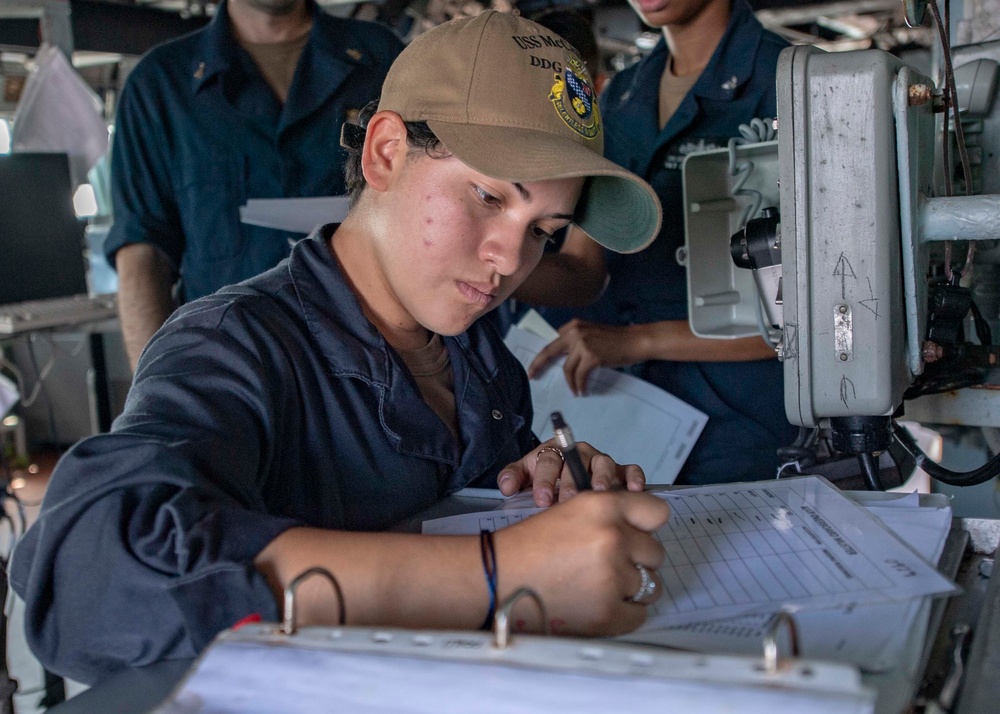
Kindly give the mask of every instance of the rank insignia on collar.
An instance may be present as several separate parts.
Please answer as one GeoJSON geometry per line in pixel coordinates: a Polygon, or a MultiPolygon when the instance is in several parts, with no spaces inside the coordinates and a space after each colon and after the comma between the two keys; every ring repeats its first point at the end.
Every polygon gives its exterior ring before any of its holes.
{"type": "Polygon", "coordinates": [[[205,62],[200,62],[198,66],[193,75],[195,79],[200,79],[204,76],[205,70],[205,62]]]}
{"type": "Polygon", "coordinates": [[[345,52],[349,57],[355,61],[360,61],[362,57],[362,53],[358,50],[353,48],[348,48],[345,52]]]}

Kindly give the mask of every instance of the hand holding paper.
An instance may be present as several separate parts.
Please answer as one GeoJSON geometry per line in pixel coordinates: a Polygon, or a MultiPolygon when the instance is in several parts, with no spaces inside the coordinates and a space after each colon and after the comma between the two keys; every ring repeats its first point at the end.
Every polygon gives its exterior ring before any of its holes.
{"type": "Polygon", "coordinates": [[[602,367],[611,368],[627,366],[642,361],[633,351],[634,343],[627,335],[634,326],[617,326],[597,324],[573,319],[560,330],[557,337],[539,351],[527,368],[529,377],[536,378],[556,363],[561,364],[563,374],[574,396],[586,396],[590,376],[597,369],[602,367]]]}
{"type": "MultiPolygon", "coordinates": [[[[661,389],[639,378],[601,366],[590,373],[588,395],[579,398],[571,392],[557,363],[530,382],[535,414],[532,429],[542,441],[552,436],[549,414],[559,410],[578,434],[594,447],[619,461],[633,461],[643,468],[648,484],[668,484],[673,482],[707,421],[707,416],[661,389]]],[[[505,343],[526,367],[550,340],[535,333],[541,329],[533,326],[531,331],[515,327],[508,332],[505,343]]],[[[550,327],[542,321],[542,329],[550,327]]]]}

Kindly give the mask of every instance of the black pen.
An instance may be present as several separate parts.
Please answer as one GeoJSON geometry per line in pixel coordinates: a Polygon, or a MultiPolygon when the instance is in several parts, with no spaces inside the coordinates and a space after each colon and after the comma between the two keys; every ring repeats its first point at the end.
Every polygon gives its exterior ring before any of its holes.
{"type": "Polygon", "coordinates": [[[578,491],[591,490],[591,485],[590,475],[583,463],[575,443],[571,429],[564,421],[559,411],[551,413],[554,437],[563,455],[564,460],[570,471],[578,491]]]}

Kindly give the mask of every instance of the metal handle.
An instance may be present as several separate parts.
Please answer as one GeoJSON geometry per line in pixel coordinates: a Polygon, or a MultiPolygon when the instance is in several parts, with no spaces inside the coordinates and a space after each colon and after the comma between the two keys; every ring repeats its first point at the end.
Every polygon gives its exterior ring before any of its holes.
{"type": "Polygon", "coordinates": [[[546,635],[550,634],[549,621],[546,608],[540,596],[532,589],[525,587],[521,587],[508,597],[497,610],[494,620],[494,646],[501,649],[506,648],[509,644],[511,637],[509,618],[513,607],[520,598],[528,597],[534,601],[541,613],[543,625],[543,631],[546,635]]]}
{"type": "Polygon", "coordinates": [[[779,627],[783,624],[788,628],[790,643],[791,657],[796,658],[800,655],[797,629],[794,619],[790,613],[785,611],[779,611],[769,622],[763,638],[764,658],[764,666],[768,674],[776,674],[781,666],[782,662],[778,652],[777,635],[779,627]]]}
{"type": "Polygon", "coordinates": [[[964,673],[964,647],[971,630],[967,623],[959,623],[951,631],[952,642],[951,667],[938,696],[938,704],[945,711],[951,711],[956,700],[958,692],[964,673]]]}
{"type": "Polygon", "coordinates": [[[337,579],[326,569],[319,567],[313,567],[296,576],[284,590],[284,606],[282,628],[282,632],[287,635],[292,635],[297,631],[296,620],[295,593],[298,587],[302,582],[314,575],[321,575],[329,581],[336,594],[338,602],[338,624],[342,626],[346,624],[346,613],[343,593],[337,579]]]}

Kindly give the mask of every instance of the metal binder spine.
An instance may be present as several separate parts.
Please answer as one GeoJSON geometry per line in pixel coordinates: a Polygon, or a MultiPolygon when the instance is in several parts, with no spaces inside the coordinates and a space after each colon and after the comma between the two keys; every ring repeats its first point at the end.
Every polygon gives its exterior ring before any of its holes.
{"type": "Polygon", "coordinates": [[[222,634],[216,642],[287,646],[292,638],[296,647],[359,654],[376,654],[417,659],[526,667],[554,672],[659,679],[723,685],[748,686],[842,696],[868,697],[858,671],[848,665],[799,659],[796,626],[790,613],[780,612],[771,621],[765,634],[763,658],[729,655],[706,655],[598,639],[586,640],[539,635],[510,635],[510,612],[519,599],[529,598],[540,608],[544,622],[548,622],[543,600],[530,588],[520,588],[498,607],[493,633],[474,631],[434,631],[387,628],[295,626],[295,589],[306,578],[319,574],[330,581],[344,605],[338,581],[327,571],[315,567],[299,575],[285,591],[284,623],[280,628],[269,624],[249,625],[222,634]],[[782,625],[788,629],[792,656],[784,659],[778,654],[777,634],[782,625]]]}

